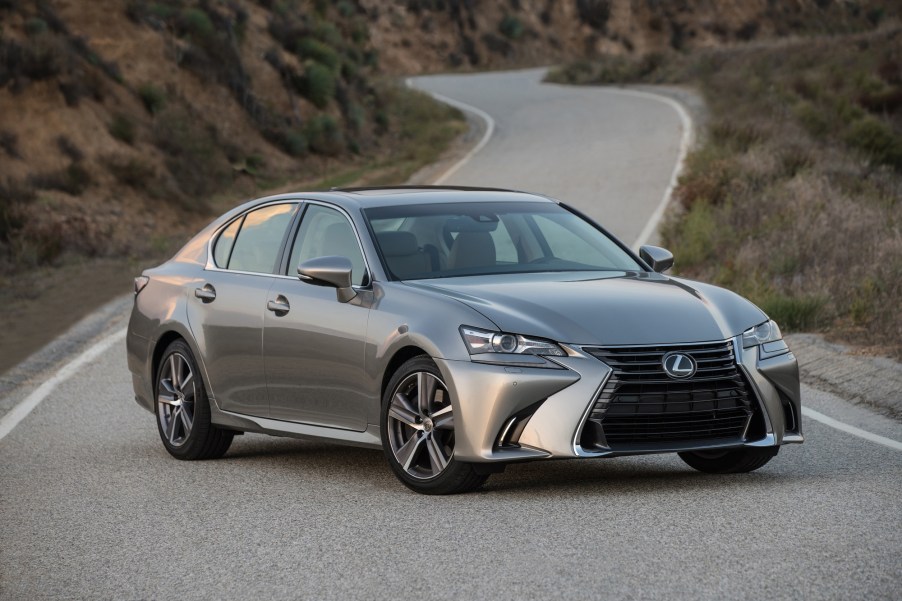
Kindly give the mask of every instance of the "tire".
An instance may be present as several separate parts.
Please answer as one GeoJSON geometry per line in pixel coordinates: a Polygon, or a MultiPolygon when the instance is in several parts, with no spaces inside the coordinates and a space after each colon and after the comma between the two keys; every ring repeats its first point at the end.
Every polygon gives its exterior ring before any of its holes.
{"type": "Polygon", "coordinates": [[[453,457],[454,441],[454,421],[450,396],[438,369],[432,360],[420,355],[404,363],[393,375],[383,396],[380,425],[384,453],[391,468],[400,481],[413,491],[424,494],[437,495],[457,494],[475,490],[487,480],[488,476],[476,473],[474,465],[458,461],[453,457]]]}
{"type": "Polygon", "coordinates": [[[221,429],[211,423],[210,405],[196,361],[188,345],[182,340],[176,340],[167,347],[158,366],[155,384],[155,410],[159,434],[166,450],[174,457],[181,460],[192,460],[215,459],[223,456],[229,448],[234,435],[233,431],[221,429]]]}
{"type": "Polygon", "coordinates": [[[714,474],[746,473],[759,469],[779,453],[779,446],[758,448],[752,447],[733,450],[694,452],[683,452],[679,453],[680,458],[687,464],[698,471],[714,474]]]}

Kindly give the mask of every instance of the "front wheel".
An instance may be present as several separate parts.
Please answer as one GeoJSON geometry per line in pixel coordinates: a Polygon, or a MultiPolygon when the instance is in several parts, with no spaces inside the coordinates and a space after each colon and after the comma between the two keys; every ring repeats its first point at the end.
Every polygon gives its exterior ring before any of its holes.
{"type": "Polygon", "coordinates": [[[730,450],[719,450],[688,452],[679,453],[680,458],[691,467],[702,472],[715,474],[744,473],[753,471],[763,466],[778,454],[779,446],[771,447],[752,447],[730,450]]]}
{"type": "Polygon", "coordinates": [[[394,473],[406,486],[419,493],[436,495],[462,493],[476,489],[486,481],[487,476],[476,473],[472,464],[457,461],[454,457],[454,415],[450,395],[438,369],[432,360],[426,357],[417,357],[408,361],[392,376],[382,400],[381,429],[384,453],[394,473]]]}

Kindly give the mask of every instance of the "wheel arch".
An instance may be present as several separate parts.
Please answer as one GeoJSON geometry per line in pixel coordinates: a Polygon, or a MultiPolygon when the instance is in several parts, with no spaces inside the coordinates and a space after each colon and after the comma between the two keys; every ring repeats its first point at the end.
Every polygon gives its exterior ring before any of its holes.
{"type": "Polygon", "coordinates": [[[388,384],[392,377],[402,365],[411,359],[418,356],[422,356],[431,357],[423,348],[412,344],[409,344],[397,350],[388,362],[383,372],[380,390],[380,401],[384,397],[388,384]]]}
{"type": "Polygon", "coordinates": [[[163,328],[153,344],[152,352],[150,354],[149,372],[151,376],[150,382],[151,388],[155,387],[160,362],[165,351],[175,340],[182,340],[188,346],[199,369],[201,379],[208,397],[212,402],[213,394],[203,358],[196,344],[191,335],[175,323],[171,323],[168,328],[163,328]]]}

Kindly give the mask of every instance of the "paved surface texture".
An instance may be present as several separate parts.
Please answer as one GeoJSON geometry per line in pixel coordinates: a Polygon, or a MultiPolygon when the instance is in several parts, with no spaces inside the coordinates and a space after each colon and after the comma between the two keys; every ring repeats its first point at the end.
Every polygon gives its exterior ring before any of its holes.
{"type": "MultiPolygon", "coordinates": [[[[785,599],[898,599],[902,584],[902,453],[805,419],[806,444],[786,447],[775,460],[754,474],[710,477],[693,471],[672,455],[514,465],[476,494],[435,498],[412,494],[395,480],[379,452],[257,435],[239,436],[223,460],[187,463],[169,458],[158,439],[154,418],[131,401],[131,386],[121,342],[69,378],[0,443],[0,599],[86,598],[91,599],[294,599],[785,599]]],[[[567,90],[523,83],[528,73],[476,75],[447,90],[447,78],[437,78],[443,89],[491,113],[508,137],[507,148],[544,143],[528,134],[549,94],[566,96],[567,90]],[[495,114],[508,78],[515,108],[508,114],[495,114]],[[486,103],[471,94],[486,89],[486,103]],[[528,116],[521,129],[516,114],[528,116]]],[[[623,218],[617,227],[627,240],[643,227],[641,211],[601,202],[589,180],[580,196],[570,179],[559,185],[553,167],[533,183],[532,164],[526,163],[520,180],[482,180],[466,166],[451,181],[535,188],[623,218]]],[[[636,115],[620,105],[624,97],[601,90],[574,90],[573,114],[606,114],[616,104],[623,120],[672,127],[664,144],[675,158],[677,122],[666,105],[632,102],[636,115]]],[[[805,387],[804,404],[834,418],[894,440],[902,440],[902,425],[864,407],[805,387]]],[[[632,177],[633,171],[595,159],[598,182],[632,177]]],[[[572,146],[590,148],[605,131],[573,126],[572,146]]],[[[482,170],[487,156],[504,163],[493,140],[471,167],[482,170]]],[[[649,184],[645,198],[634,201],[650,212],[660,198],[649,184]]],[[[646,169],[663,191],[669,175],[662,155],[659,173],[646,169]]],[[[613,137],[616,146],[629,135],[625,128],[613,137]]],[[[557,161],[556,154],[538,153],[547,161],[557,161]]],[[[498,163],[494,172],[515,167],[498,163]]]]}

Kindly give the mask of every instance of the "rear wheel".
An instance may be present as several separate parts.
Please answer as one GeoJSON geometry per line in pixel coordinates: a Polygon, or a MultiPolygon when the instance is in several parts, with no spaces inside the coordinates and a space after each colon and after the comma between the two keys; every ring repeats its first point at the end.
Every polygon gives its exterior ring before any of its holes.
{"type": "Polygon", "coordinates": [[[454,457],[454,415],[450,395],[434,362],[426,357],[416,357],[406,362],[391,378],[382,402],[381,429],[384,452],[390,466],[400,481],[416,492],[427,494],[454,494],[474,490],[483,484],[489,476],[477,474],[472,464],[457,461],[454,457]]]}
{"type": "Polygon", "coordinates": [[[702,472],[717,474],[740,473],[751,472],[763,466],[779,453],[779,446],[759,448],[749,447],[740,449],[685,452],[679,453],[680,458],[691,467],[702,472]]]}
{"type": "Polygon", "coordinates": [[[233,431],[220,429],[211,423],[209,402],[192,352],[184,341],[176,340],[165,350],[158,368],[155,387],[157,424],[160,436],[167,451],[174,457],[184,460],[213,459],[221,457],[228,450],[234,435],[233,431]]]}

